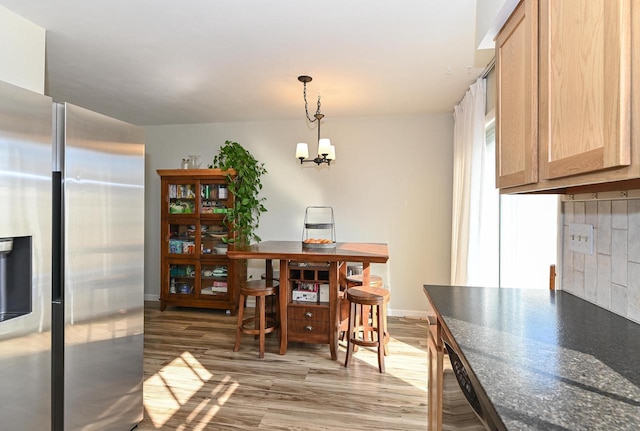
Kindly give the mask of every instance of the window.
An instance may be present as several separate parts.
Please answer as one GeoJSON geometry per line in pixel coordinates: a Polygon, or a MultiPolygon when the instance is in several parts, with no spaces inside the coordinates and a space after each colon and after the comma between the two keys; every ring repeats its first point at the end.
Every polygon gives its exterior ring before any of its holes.
{"type": "MultiPolygon", "coordinates": [[[[559,202],[557,195],[512,195],[500,194],[495,187],[495,177],[487,174],[488,180],[484,186],[491,199],[485,199],[486,206],[481,212],[482,236],[487,272],[485,285],[522,288],[549,288],[549,266],[557,262],[557,246],[559,202]]],[[[487,117],[485,133],[487,154],[485,165],[487,172],[495,172],[495,119],[492,112],[487,117]]]]}

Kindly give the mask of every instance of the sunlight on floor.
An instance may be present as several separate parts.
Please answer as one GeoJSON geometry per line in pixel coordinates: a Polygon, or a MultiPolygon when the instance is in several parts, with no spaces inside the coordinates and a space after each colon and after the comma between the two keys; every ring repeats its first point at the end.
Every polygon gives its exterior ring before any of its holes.
{"type": "MultiPolygon", "coordinates": [[[[213,376],[191,353],[185,352],[164,367],[158,372],[145,381],[145,406],[149,417],[157,429],[161,429],[166,422],[188,402],[192,401],[194,397],[213,376]],[[153,398],[154,409],[149,409],[146,403],[146,397],[153,398]],[[157,409],[159,399],[162,399],[162,409],[157,409]]],[[[189,429],[198,430],[205,429],[211,419],[231,396],[239,386],[237,382],[232,382],[228,375],[208,394],[203,397],[202,401],[195,405],[185,420],[185,425],[189,424],[189,429]]]]}
{"type": "MultiPolygon", "coordinates": [[[[427,357],[425,351],[391,337],[388,344],[389,350],[389,355],[385,357],[385,370],[387,374],[405,382],[425,392],[428,392],[423,382],[426,375],[427,367],[427,357]],[[406,369],[415,369],[417,380],[407,379],[408,374],[406,369]]],[[[376,350],[364,347],[360,347],[358,352],[354,352],[353,361],[362,361],[372,368],[376,373],[378,369],[378,360],[376,350]]]]}
{"type": "MultiPolygon", "coordinates": [[[[195,356],[189,351],[182,351],[179,355],[165,362],[158,363],[155,373],[147,378],[144,383],[144,402],[146,422],[140,429],[145,431],[160,430],[208,430],[229,420],[229,414],[236,408],[231,401],[239,393],[240,385],[237,375],[227,372],[219,375],[211,358],[205,360],[195,356]]],[[[325,373],[334,373],[338,379],[342,375],[347,386],[350,379],[363,379],[379,383],[383,387],[396,387],[415,395],[409,387],[416,389],[426,397],[427,356],[425,350],[403,341],[391,337],[389,341],[389,356],[385,357],[386,371],[385,375],[378,374],[377,355],[375,349],[360,348],[354,355],[352,364],[348,370],[344,368],[345,349],[341,342],[338,361],[331,361],[327,349],[326,360],[321,359],[313,372],[317,379],[325,373]]],[[[311,352],[303,347],[298,350],[292,349],[289,359],[294,362],[305,359],[311,352]]],[[[280,367],[287,362],[279,355],[274,355],[274,365],[280,367]]],[[[271,418],[277,417],[277,413],[271,412],[271,418]]]]}

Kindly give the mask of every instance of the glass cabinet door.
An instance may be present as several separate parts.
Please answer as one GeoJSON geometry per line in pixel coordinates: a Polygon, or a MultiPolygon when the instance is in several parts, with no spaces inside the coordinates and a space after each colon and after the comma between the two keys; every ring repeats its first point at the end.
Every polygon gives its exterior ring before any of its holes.
{"type": "Polygon", "coordinates": [[[196,207],[196,187],[195,183],[189,183],[185,184],[169,184],[168,187],[169,203],[168,208],[169,214],[194,214],[196,207]]]}
{"type": "Polygon", "coordinates": [[[195,279],[196,270],[195,265],[185,264],[169,264],[169,275],[170,279],[169,288],[169,293],[179,295],[192,295],[195,293],[196,277],[195,279]]]}
{"type": "Polygon", "coordinates": [[[221,264],[213,264],[207,265],[203,264],[201,271],[201,287],[200,294],[205,297],[226,296],[228,293],[227,280],[228,270],[227,265],[221,264]]]}
{"type": "Polygon", "coordinates": [[[195,255],[196,251],[196,234],[197,226],[194,224],[175,222],[169,224],[169,231],[168,254],[195,255]]]}
{"type": "Polygon", "coordinates": [[[201,199],[200,214],[220,214],[224,215],[227,211],[228,191],[226,184],[207,182],[202,181],[200,184],[200,197],[201,199]]]}
{"type": "Polygon", "coordinates": [[[226,243],[224,242],[227,238],[227,228],[223,221],[204,221],[203,219],[201,226],[201,254],[205,255],[226,254],[226,243]]]}

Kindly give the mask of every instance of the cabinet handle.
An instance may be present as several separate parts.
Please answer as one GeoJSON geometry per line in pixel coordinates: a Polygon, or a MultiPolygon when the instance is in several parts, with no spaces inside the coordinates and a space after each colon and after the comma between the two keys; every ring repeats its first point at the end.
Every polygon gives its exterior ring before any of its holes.
{"type": "Polygon", "coordinates": [[[310,326],[305,326],[304,330],[310,332],[314,331],[313,330],[313,327],[309,325],[310,326]]]}
{"type": "Polygon", "coordinates": [[[304,316],[307,318],[311,318],[313,317],[313,313],[309,311],[307,312],[305,312],[304,316]]]}

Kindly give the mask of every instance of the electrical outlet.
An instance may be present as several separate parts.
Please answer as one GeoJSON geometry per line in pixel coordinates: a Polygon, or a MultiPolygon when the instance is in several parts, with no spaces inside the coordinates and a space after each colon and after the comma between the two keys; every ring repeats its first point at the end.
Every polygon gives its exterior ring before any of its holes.
{"type": "Polygon", "coordinates": [[[583,224],[569,223],[569,250],[580,253],[592,255],[593,253],[593,225],[587,224],[583,224]]]}

